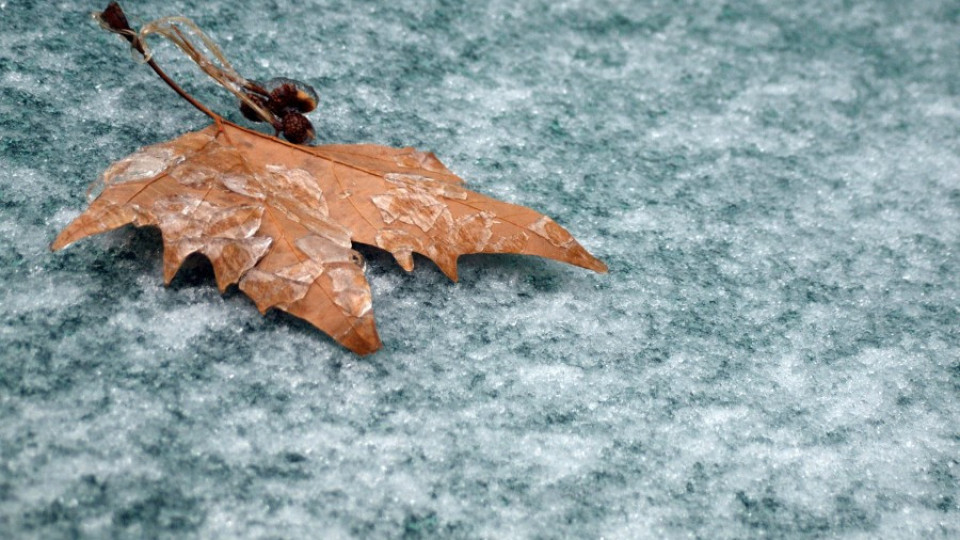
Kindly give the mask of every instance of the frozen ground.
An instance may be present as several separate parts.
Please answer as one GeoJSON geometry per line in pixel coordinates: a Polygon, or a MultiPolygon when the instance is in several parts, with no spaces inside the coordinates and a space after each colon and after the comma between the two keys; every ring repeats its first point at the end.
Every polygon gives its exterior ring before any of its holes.
{"type": "MultiPolygon", "coordinates": [[[[423,258],[408,276],[387,257],[367,249],[383,351],[361,360],[293,317],[275,313],[262,317],[241,293],[218,294],[209,267],[200,259],[163,288],[158,232],[127,228],[49,254],[47,244],[85,205],[84,190],[112,160],[206,123],[144,67],[133,62],[121,41],[93,26],[81,1],[0,0],[0,537],[481,537],[734,538],[757,537],[958,538],[960,529],[960,9],[955,1],[883,2],[552,2],[297,2],[129,2],[141,20],[172,14],[190,15],[209,30],[248,77],[294,76],[315,84],[321,94],[322,110],[314,116],[323,142],[372,142],[432,149],[476,190],[551,214],[611,267],[605,276],[530,257],[466,256],[454,286],[423,258]]],[[[165,47],[157,58],[214,109],[229,113],[234,104],[165,47]]]]}

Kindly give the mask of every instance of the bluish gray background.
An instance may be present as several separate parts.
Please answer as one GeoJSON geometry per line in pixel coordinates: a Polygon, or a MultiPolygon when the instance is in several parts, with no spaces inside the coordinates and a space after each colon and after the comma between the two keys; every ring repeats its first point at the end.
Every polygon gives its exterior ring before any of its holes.
{"type": "MultiPolygon", "coordinates": [[[[323,142],[372,142],[433,150],[475,190],[550,214],[611,267],[608,276],[519,255],[462,258],[461,283],[451,284],[424,258],[408,276],[388,257],[366,249],[383,351],[358,359],[301,321],[277,312],[261,317],[242,293],[218,294],[208,264],[196,259],[166,289],[161,283],[161,243],[157,232],[124,228],[51,255],[46,245],[85,205],[84,190],[113,160],[207,123],[86,15],[100,3],[0,0],[0,537],[483,537],[732,538],[761,537],[958,538],[960,532],[960,4],[954,1],[878,2],[400,1],[380,2],[126,2],[138,21],[175,13],[194,17],[247,77],[292,76],[316,85],[323,105],[313,117],[323,142]]],[[[157,46],[157,59],[212,108],[238,120],[234,102],[167,47],[157,46]]]]}

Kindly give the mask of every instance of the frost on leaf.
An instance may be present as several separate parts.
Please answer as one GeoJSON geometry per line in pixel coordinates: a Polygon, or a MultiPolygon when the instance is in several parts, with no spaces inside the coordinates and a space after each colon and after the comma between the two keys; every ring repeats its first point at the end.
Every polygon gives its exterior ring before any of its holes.
{"type": "Polygon", "coordinates": [[[551,258],[600,272],[607,268],[578,244],[569,233],[551,219],[527,208],[498,201],[471,191],[431,153],[369,145],[295,146],[224,121],[220,129],[214,126],[145,148],[113,164],[102,176],[103,191],[88,209],[63,230],[51,247],[58,250],[82,238],[129,224],[160,227],[164,245],[164,279],[168,284],[188,256],[199,252],[210,259],[221,291],[235,283],[262,311],[275,307],[305,319],[356,353],[367,354],[380,348],[362,258],[351,248],[354,241],[388,250],[404,270],[413,270],[413,252],[431,258],[448,277],[457,280],[457,257],[471,253],[525,253],[551,258]]]}

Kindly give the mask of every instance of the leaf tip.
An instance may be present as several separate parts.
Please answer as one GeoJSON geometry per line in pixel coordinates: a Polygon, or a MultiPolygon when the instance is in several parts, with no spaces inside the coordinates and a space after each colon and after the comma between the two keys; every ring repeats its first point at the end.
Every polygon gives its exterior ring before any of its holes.
{"type": "Polygon", "coordinates": [[[408,251],[398,251],[392,253],[395,260],[402,269],[408,273],[413,271],[414,267],[414,263],[412,253],[408,251]]]}
{"type": "Polygon", "coordinates": [[[95,230],[91,231],[92,228],[87,222],[84,215],[81,215],[62,230],[50,245],[50,249],[55,252],[75,243],[76,241],[101,231],[95,230]]]}
{"type": "Polygon", "coordinates": [[[573,241],[573,245],[568,249],[565,255],[564,261],[577,266],[603,274],[608,273],[608,268],[606,264],[590,253],[578,243],[573,241]]]}
{"type": "Polygon", "coordinates": [[[215,273],[215,278],[219,292],[222,294],[226,293],[227,290],[233,283],[224,279],[218,274],[215,273]]]}
{"type": "Polygon", "coordinates": [[[55,252],[60,250],[87,236],[95,233],[98,231],[90,232],[86,229],[91,229],[85,218],[85,214],[81,214],[62,230],[50,245],[50,249],[55,252]]]}
{"type": "Polygon", "coordinates": [[[176,275],[184,259],[177,255],[175,246],[165,245],[164,247],[163,266],[163,280],[165,286],[169,286],[176,275]]]}
{"type": "Polygon", "coordinates": [[[374,327],[372,336],[367,336],[364,338],[359,339],[354,342],[342,342],[345,346],[358,355],[365,356],[376,352],[382,348],[382,343],[374,327]]]}
{"type": "Polygon", "coordinates": [[[61,233],[49,246],[50,251],[55,252],[60,250],[69,245],[69,242],[64,239],[61,233]]]}
{"type": "Polygon", "coordinates": [[[458,282],[457,256],[440,256],[435,259],[435,261],[441,271],[454,283],[458,282]]]}
{"type": "Polygon", "coordinates": [[[603,262],[597,258],[593,258],[590,263],[586,268],[602,274],[608,274],[609,270],[608,266],[603,262]]]}
{"type": "MultiPolygon", "coordinates": [[[[366,355],[374,353],[382,347],[382,343],[377,330],[375,321],[371,313],[368,313],[363,316],[356,318],[350,318],[349,326],[343,332],[329,332],[329,328],[324,330],[340,344],[358,355],[366,355]]],[[[320,328],[315,321],[307,320],[320,328]]]]}

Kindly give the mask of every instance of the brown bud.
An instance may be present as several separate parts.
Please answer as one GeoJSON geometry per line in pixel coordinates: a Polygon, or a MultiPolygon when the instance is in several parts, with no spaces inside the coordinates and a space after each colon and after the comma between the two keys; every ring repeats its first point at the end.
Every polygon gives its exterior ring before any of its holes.
{"type": "MultiPolygon", "coordinates": [[[[109,3],[105,10],[100,13],[99,17],[102,22],[110,31],[119,33],[124,31],[133,32],[122,9],[116,1],[109,3]]],[[[132,42],[133,37],[130,35],[125,35],[126,38],[132,42]]]]}
{"type": "Polygon", "coordinates": [[[283,117],[282,126],[282,130],[284,135],[287,140],[295,144],[302,144],[313,139],[315,135],[312,125],[308,119],[303,115],[299,113],[290,111],[283,117]]]}

